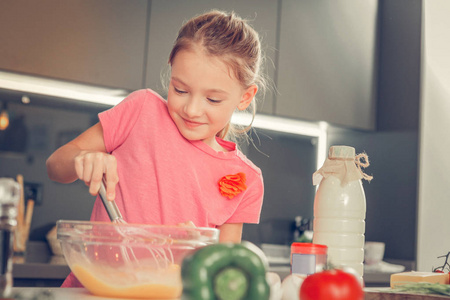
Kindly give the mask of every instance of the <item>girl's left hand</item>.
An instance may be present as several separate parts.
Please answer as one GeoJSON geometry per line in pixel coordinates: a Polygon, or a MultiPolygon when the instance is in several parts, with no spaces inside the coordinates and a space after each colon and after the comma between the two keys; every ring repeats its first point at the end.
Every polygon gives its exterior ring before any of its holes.
{"type": "Polygon", "coordinates": [[[196,228],[195,224],[191,221],[187,221],[183,223],[178,223],[177,226],[182,227],[191,227],[196,228]]]}
{"type": "MultiPolygon", "coordinates": [[[[183,223],[178,223],[177,226],[187,228],[196,228],[195,224],[191,221],[187,221],[183,223]]],[[[200,237],[200,233],[194,230],[187,230],[188,234],[189,237],[195,239],[199,237],[200,237]]]]}

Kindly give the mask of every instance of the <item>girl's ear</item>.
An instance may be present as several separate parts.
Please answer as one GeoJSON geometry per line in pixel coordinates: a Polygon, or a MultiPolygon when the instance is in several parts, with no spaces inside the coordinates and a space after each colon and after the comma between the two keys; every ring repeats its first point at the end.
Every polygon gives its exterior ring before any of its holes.
{"type": "Polygon", "coordinates": [[[238,104],[237,108],[242,111],[244,110],[250,105],[254,98],[258,90],[258,87],[255,85],[253,85],[248,88],[247,89],[244,93],[239,104],[238,104]]]}

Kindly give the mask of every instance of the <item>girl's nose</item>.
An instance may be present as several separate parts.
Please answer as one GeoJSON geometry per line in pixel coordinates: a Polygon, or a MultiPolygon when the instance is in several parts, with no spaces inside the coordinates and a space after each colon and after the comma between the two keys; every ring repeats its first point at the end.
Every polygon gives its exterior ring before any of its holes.
{"type": "Polygon", "coordinates": [[[203,110],[203,105],[202,100],[198,97],[191,96],[189,99],[185,104],[184,109],[185,114],[189,117],[192,118],[197,117],[201,115],[203,110]]]}

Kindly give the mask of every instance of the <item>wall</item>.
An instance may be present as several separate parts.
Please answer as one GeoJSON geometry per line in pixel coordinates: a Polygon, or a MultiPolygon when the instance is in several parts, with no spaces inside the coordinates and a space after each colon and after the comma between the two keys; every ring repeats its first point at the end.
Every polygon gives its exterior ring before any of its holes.
{"type": "Polygon", "coordinates": [[[329,134],[329,145],[347,145],[355,147],[356,153],[366,152],[370,161],[370,166],[364,171],[375,178],[370,182],[362,181],[366,196],[366,241],[380,241],[386,243],[385,258],[415,261],[416,231],[416,208],[417,194],[416,190],[417,174],[417,145],[418,141],[417,132],[360,132],[341,129],[333,129],[329,134]]]}
{"type": "Polygon", "coordinates": [[[383,0],[379,2],[379,30],[377,108],[377,130],[373,132],[352,130],[341,128],[331,128],[329,134],[329,145],[341,144],[354,146],[358,153],[365,151],[369,157],[371,165],[366,172],[374,176],[371,183],[364,182],[367,204],[366,231],[366,240],[386,242],[385,258],[402,259],[414,261],[416,257],[417,225],[417,214],[418,140],[420,89],[421,25],[421,0],[399,0],[395,1],[383,0]]]}
{"type": "Polygon", "coordinates": [[[258,129],[254,129],[252,134],[253,144],[241,144],[244,146],[242,150],[262,171],[264,179],[265,192],[260,225],[244,224],[243,239],[258,243],[290,244],[293,238],[292,233],[292,226],[295,216],[301,216],[308,219],[313,218],[313,202],[315,191],[312,181],[312,174],[316,169],[317,139],[313,138],[258,129]]]}
{"type": "Polygon", "coordinates": [[[428,271],[443,264],[443,259],[437,259],[438,256],[447,254],[450,250],[450,223],[448,215],[450,208],[449,194],[450,178],[448,173],[450,168],[450,159],[448,152],[450,145],[450,136],[448,132],[450,127],[450,39],[448,33],[450,22],[448,15],[450,8],[450,2],[443,0],[428,0],[423,2],[423,66],[421,110],[420,151],[419,206],[417,260],[419,270],[428,271]]]}
{"type": "Polygon", "coordinates": [[[20,96],[16,96],[0,93],[0,97],[2,101],[8,100],[8,108],[11,120],[23,114],[28,132],[27,144],[29,149],[23,154],[0,152],[0,177],[9,177],[16,178],[17,174],[23,174],[25,182],[40,183],[43,187],[43,204],[35,206],[31,225],[30,240],[44,240],[47,232],[54,226],[56,221],[60,219],[81,220],[88,220],[95,198],[89,194],[86,186],[80,182],[66,185],[53,182],[48,179],[45,162],[48,157],[58,146],[72,138],[77,134],[88,128],[96,119],[96,112],[91,110],[81,111],[70,106],[52,108],[40,105],[35,105],[35,99],[31,96],[32,105],[25,105],[20,102],[20,96]]]}

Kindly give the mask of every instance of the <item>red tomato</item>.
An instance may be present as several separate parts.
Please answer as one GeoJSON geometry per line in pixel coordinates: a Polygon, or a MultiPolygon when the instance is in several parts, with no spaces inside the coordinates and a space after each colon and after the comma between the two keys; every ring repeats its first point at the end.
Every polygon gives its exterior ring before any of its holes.
{"type": "Polygon", "coordinates": [[[325,271],[310,275],[305,279],[300,288],[300,299],[303,300],[364,300],[364,292],[357,278],[352,274],[339,270],[327,270],[325,271]]]}

